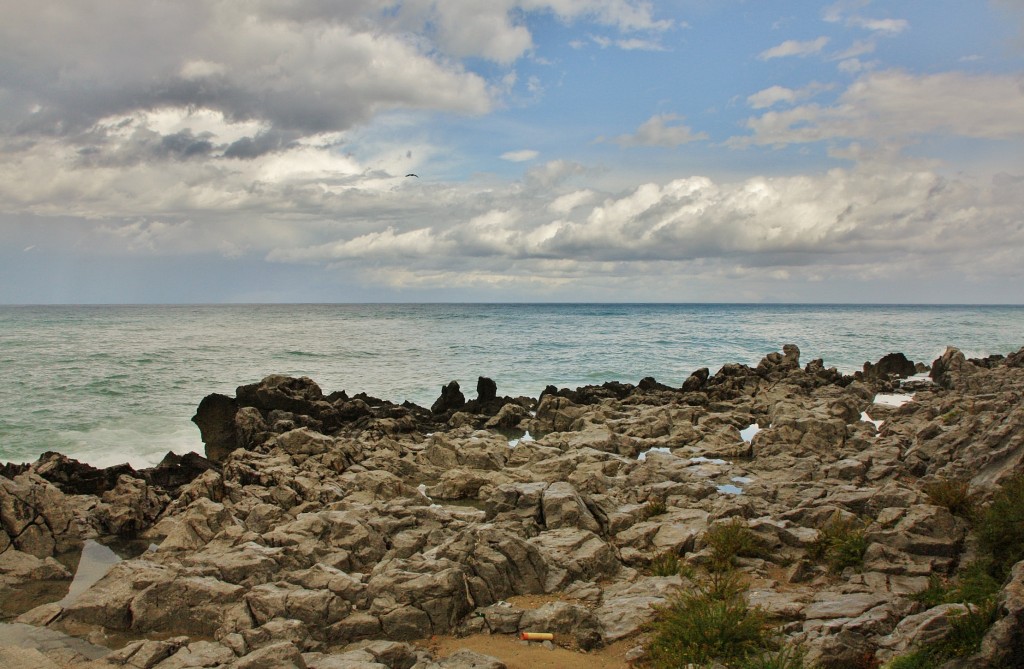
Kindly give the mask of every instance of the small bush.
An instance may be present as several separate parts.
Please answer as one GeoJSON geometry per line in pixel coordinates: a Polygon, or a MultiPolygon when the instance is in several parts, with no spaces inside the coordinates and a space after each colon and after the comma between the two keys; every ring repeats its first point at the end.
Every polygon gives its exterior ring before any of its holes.
{"type": "Polygon", "coordinates": [[[997,618],[998,608],[994,597],[987,601],[972,608],[966,613],[951,620],[951,629],[949,635],[941,642],[951,657],[964,657],[975,653],[980,649],[982,641],[987,631],[997,618]]]}
{"type": "Polygon", "coordinates": [[[800,646],[786,646],[776,651],[764,651],[759,654],[746,658],[738,665],[740,669],[804,669],[805,650],[800,646]]]}
{"type": "Polygon", "coordinates": [[[863,557],[868,545],[865,529],[865,523],[856,519],[845,519],[837,514],[823,527],[819,531],[819,537],[809,549],[810,556],[814,559],[824,560],[834,572],[840,572],[847,567],[859,567],[863,562],[863,557]]]}
{"type": "Polygon", "coordinates": [[[954,408],[939,417],[940,421],[945,425],[949,425],[958,421],[963,414],[963,411],[959,408],[954,408]]]}
{"type": "Polygon", "coordinates": [[[1008,575],[1011,567],[1017,562],[1024,558],[1024,476],[1019,476],[1006,482],[1002,488],[994,497],[990,505],[979,511],[976,515],[974,529],[982,552],[991,558],[991,574],[1000,581],[1008,575]]]}
{"type": "Polygon", "coordinates": [[[943,638],[921,647],[905,655],[895,658],[886,665],[886,669],[935,669],[951,659],[968,656],[977,652],[987,631],[997,617],[997,605],[993,598],[950,620],[950,632],[943,638]]]}
{"type": "Polygon", "coordinates": [[[961,602],[981,605],[994,597],[1001,588],[1002,578],[998,579],[993,576],[994,569],[989,560],[982,558],[965,565],[959,573],[946,601],[951,602],[961,602]]]}
{"type": "Polygon", "coordinates": [[[680,595],[661,611],[653,627],[653,635],[649,647],[650,666],[655,669],[676,669],[692,663],[698,665],[720,662],[732,667],[742,667],[747,658],[762,654],[768,647],[771,639],[768,618],[760,609],[749,607],[735,585],[736,581],[729,575],[709,587],[680,595]]]}
{"type": "Polygon", "coordinates": [[[920,603],[927,608],[931,608],[949,602],[949,597],[951,592],[954,588],[950,583],[936,574],[932,574],[929,579],[929,583],[928,587],[921,591],[910,595],[910,599],[920,603]]]}
{"type": "Polygon", "coordinates": [[[645,520],[667,512],[667,506],[665,502],[661,500],[649,500],[643,508],[642,515],[645,520]]]}
{"type": "Polygon", "coordinates": [[[951,513],[964,517],[970,517],[973,513],[974,507],[972,499],[968,492],[969,487],[968,482],[949,479],[943,479],[926,484],[922,489],[934,504],[947,508],[951,513]]]}
{"type": "Polygon", "coordinates": [[[655,558],[650,564],[649,568],[652,575],[662,577],[673,576],[679,574],[681,565],[679,558],[675,554],[669,553],[665,553],[655,558]]]}
{"type": "Polygon", "coordinates": [[[735,564],[735,557],[757,557],[763,554],[756,536],[741,519],[734,518],[727,522],[711,525],[705,535],[705,541],[712,551],[711,566],[712,571],[723,571],[732,568],[735,564]]]}
{"type": "Polygon", "coordinates": [[[919,602],[929,608],[946,603],[963,603],[981,605],[992,599],[999,591],[1001,583],[990,574],[991,567],[986,560],[980,559],[964,565],[959,573],[954,579],[948,580],[933,574],[926,589],[911,596],[912,600],[919,602]]]}
{"type": "Polygon", "coordinates": [[[940,663],[927,652],[922,650],[916,650],[907,654],[895,658],[885,665],[885,669],[936,669],[940,663]]]}

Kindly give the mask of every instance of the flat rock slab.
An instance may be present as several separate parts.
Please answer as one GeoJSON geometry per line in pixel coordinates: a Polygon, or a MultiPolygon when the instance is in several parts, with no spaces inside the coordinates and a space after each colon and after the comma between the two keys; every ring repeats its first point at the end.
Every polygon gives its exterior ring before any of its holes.
{"type": "MultiPolygon", "coordinates": [[[[94,645],[87,642],[51,629],[37,627],[20,623],[0,623],[0,645],[9,648],[33,649],[44,653],[54,651],[71,651],[91,660],[103,657],[109,653],[110,649],[94,645]]],[[[0,660],[0,667],[9,667],[20,666],[15,664],[8,664],[0,660]]]]}
{"type": "Polygon", "coordinates": [[[815,596],[814,601],[805,607],[803,613],[806,620],[845,618],[855,618],[872,608],[886,601],[886,597],[871,593],[859,593],[845,594],[830,592],[823,592],[815,596]]]}
{"type": "Polygon", "coordinates": [[[36,649],[13,646],[0,645],[0,665],[6,669],[60,669],[60,667],[46,656],[36,649]]]}

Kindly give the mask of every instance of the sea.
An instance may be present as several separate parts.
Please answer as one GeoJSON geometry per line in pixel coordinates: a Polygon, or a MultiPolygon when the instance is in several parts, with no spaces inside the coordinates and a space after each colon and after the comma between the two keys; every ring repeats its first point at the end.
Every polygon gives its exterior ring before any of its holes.
{"type": "Polygon", "coordinates": [[[169,452],[204,451],[197,427],[190,421],[200,400],[210,392],[234,395],[236,387],[275,374],[311,377],[327,393],[339,390],[430,407],[448,381],[457,380],[469,400],[474,397],[478,376],[492,377],[500,395],[537,397],[547,385],[572,388],[614,380],[635,383],[646,376],[676,387],[701,366],[714,372],[727,363],[757,364],[764,356],[790,342],[800,347],[802,363],[818,358],[848,374],[890,352],[902,352],[912,360],[930,363],[952,344],[971,357],[1010,353],[1024,347],[1024,306],[777,305],[703,304],[291,304],[283,305],[0,306],[0,462],[28,462],[51,450],[100,467],[126,462],[136,467],[153,466],[169,452]]]}

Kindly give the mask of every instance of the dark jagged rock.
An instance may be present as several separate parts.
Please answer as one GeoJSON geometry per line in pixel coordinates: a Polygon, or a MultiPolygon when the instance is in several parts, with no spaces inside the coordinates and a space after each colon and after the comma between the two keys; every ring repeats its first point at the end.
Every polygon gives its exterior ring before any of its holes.
{"type": "Polygon", "coordinates": [[[138,474],[149,483],[164,489],[173,497],[177,497],[178,491],[208,470],[220,471],[220,465],[194,452],[179,455],[169,451],[156,467],[139,470],[138,474]]]}
{"type": "Polygon", "coordinates": [[[496,401],[497,395],[497,385],[492,379],[482,376],[478,378],[477,387],[477,402],[484,404],[496,401]]]}
{"type": "Polygon", "coordinates": [[[431,407],[431,412],[435,414],[443,414],[459,410],[465,406],[466,402],[465,397],[461,391],[458,382],[454,380],[442,387],[440,396],[431,407]]]}
{"type": "Polygon", "coordinates": [[[868,362],[864,363],[862,375],[864,380],[871,381],[886,381],[894,378],[906,378],[917,373],[916,365],[901,352],[886,354],[874,364],[868,362]]]}
{"type": "Polygon", "coordinates": [[[1024,367],[1024,346],[1020,350],[1007,356],[1005,363],[1007,367],[1016,368],[1024,367]]]}
{"type": "Polygon", "coordinates": [[[236,390],[236,398],[239,406],[252,406],[264,411],[279,410],[302,415],[314,416],[324,407],[318,403],[328,404],[319,386],[313,381],[306,377],[297,378],[280,375],[270,375],[258,383],[239,386],[236,390]]]}
{"type": "Polygon", "coordinates": [[[663,392],[673,392],[675,389],[659,382],[653,377],[649,377],[642,378],[637,386],[637,390],[645,392],[650,392],[654,391],[663,392]]]}
{"type": "Polygon", "coordinates": [[[683,384],[681,390],[684,392],[697,392],[704,389],[710,376],[710,372],[708,368],[704,367],[693,372],[686,380],[683,384]]]}
{"type": "Polygon", "coordinates": [[[35,473],[55,485],[66,494],[85,494],[98,496],[116,487],[119,477],[124,475],[136,478],[143,477],[127,463],[100,469],[55,452],[48,452],[41,455],[32,468],[35,473]]]}
{"type": "Polygon", "coordinates": [[[590,385],[579,387],[574,390],[564,388],[558,389],[554,386],[547,386],[541,396],[541,400],[546,395],[556,395],[568,399],[575,404],[584,405],[593,405],[607,399],[624,399],[634,392],[637,387],[632,384],[612,381],[599,385],[590,385]]]}
{"type": "Polygon", "coordinates": [[[811,361],[804,368],[805,373],[815,378],[818,385],[826,385],[833,384],[841,386],[847,385],[854,379],[851,377],[846,377],[834,367],[825,368],[823,360],[819,358],[811,361]]]}
{"type": "Polygon", "coordinates": [[[200,403],[192,420],[200,430],[202,440],[205,445],[206,457],[214,461],[221,461],[238,446],[235,424],[235,416],[238,411],[239,405],[238,400],[221,394],[216,393],[205,396],[200,403]]]}

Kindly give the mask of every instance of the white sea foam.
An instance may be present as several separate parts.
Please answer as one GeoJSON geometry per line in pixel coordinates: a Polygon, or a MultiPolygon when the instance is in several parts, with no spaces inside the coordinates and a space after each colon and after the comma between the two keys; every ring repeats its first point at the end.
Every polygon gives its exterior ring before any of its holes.
{"type": "Polygon", "coordinates": [[[69,457],[99,468],[126,463],[137,469],[155,466],[170,452],[181,454],[192,452],[203,454],[205,450],[198,430],[194,425],[170,427],[163,425],[164,420],[125,420],[113,425],[98,427],[84,431],[63,431],[59,433],[64,444],[60,451],[69,457]]]}

